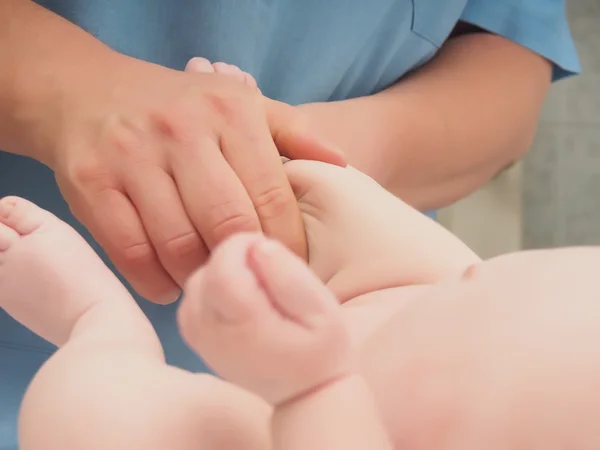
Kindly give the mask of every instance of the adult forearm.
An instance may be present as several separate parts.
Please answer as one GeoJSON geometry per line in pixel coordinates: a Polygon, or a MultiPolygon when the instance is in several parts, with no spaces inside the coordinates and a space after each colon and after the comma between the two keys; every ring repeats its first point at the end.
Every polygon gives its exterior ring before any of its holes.
{"type": "Polygon", "coordinates": [[[500,37],[479,33],[452,38],[431,62],[383,92],[369,97],[332,103],[307,104],[302,106],[318,130],[345,150],[350,164],[368,173],[399,197],[423,210],[445,206],[470,193],[524,154],[531,145],[542,104],[550,83],[551,67],[547,61],[533,53],[500,37]]]}
{"type": "Polygon", "coordinates": [[[50,145],[49,137],[60,124],[60,110],[65,92],[69,91],[87,68],[100,65],[102,57],[111,53],[107,47],[79,28],[49,11],[28,0],[0,0],[0,91],[0,149],[37,158],[45,162],[46,150],[50,145]]]}

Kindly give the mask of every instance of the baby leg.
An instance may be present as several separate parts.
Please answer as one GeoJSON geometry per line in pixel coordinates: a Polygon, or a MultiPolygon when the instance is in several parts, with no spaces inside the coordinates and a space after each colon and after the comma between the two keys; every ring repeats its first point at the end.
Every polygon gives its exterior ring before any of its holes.
{"type": "Polygon", "coordinates": [[[206,448],[264,450],[268,448],[267,422],[270,412],[268,406],[257,397],[208,375],[193,374],[165,365],[158,339],[151,326],[126,290],[78,234],[51,214],[20,198],[0,199],[0,305],[19,322],[61,347],[36,375],[28,390],[21,408],[19,424],[19,447],[23,450],[55,449],[68,450],[150,450],[154,449],[187,450],[206,448]]]}
{"type": "Polygon", "coordinates": [[[275,407],[272,423],[273,446],[275,450],[325,449],[330,450],[345,449],[370,450],[391,448],[377,411],[376,405],[364,380],[354,371],[349,337],[342,318],[341,308],[335,298],[298,258],[274,242],[255,235],[238,235],[222,245],[213,255],[208,265],[191,279],[185,291],[185,299],[179,315],[183,335],[216,371],[229,380],[258,394],[275,407]]]}
{"type": "Polygon", "coordinates": [[[73,448],[64,438],[80,431],[80,427],[73,424],[80,420],[90,423],[84,430],[93,432],[94,425],[89,422],[90,414],[100,404],[89,401],[95,392],[111,402],[111,397],[100,382],[94,381],[93,374],[114,372],[113,368],[132,358],[126,357],[134,351],[143,358],[156,364],[162,362],[162,352],[158,339],[149,323],[127,291],[93,251],[75,231],[50,213],[21,198],[7,197],[0,200],[0,306],[14,318],[39,335],[62,348],[37,372],[28,390],[21,408],[19,421],[20,449],[52,448],[58,443],[66,450],[73,448]],[[110,354],[103,363],[98,354],[110,354]]]}
{"type": "Polygon", "coordinates": [[[99,338],[108,331],[111,339],[140,339],[154,352],[160,352],[160,346],[152,327],[127,291],[76,231],[50,213],[23,199],[14,197],[0,198],[0,306],[15,319],[42,337],[60,347],[68,340],[85,336],[99,338]],[[110,330],[98,325],[109,317],[112,324],[110,330]]]}

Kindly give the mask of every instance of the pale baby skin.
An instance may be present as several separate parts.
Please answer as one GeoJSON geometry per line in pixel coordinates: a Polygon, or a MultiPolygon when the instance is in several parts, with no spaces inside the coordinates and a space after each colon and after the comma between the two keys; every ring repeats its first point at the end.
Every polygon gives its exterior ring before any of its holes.
{"type": "Polygon", "coordinates": [[[600,262],[600,251],[590,248],[516,254],[481,263],[460,241],[353,169],[301,161],[285,164],[304,215],[313,273],[282,248],[259,236],[238,236],[224,243],[206,266],[190,279],[180,315],[183,336],[228,382],[206,375],[195,375],[165,365],[157,337],[127,292],[73,230],[28,202],[12,198],[1,200],[0,303],[9,313],[41,335],[63,347],[37,375],[24,401],[21,419],[22,448],[202,448],[237,449],[354,448],[452,449],[509,448],[597,448],[598,439],[600,352],[597,347],[600,319],[595,269],[600,262]],[[341,307],[330,292],[345,300],[341,307]],[[328,292],[313,274],[326,282],[328,292]]]}
{"type": "MultiPolygon", "coordinates": [[[[360,352],[374,329],[397,308],[376,297],[377,307],[364,311],[364,294],[354,310],[341,308],[332,291],[343,297],[362,294],[374,288],[408,284],[460,269],[444,264],[419,271],[389,268],[391,246],[373,238],[358,245],[356,237],[373,235],[382,218],[408,214],[406,227],[439,229],[436,224],[395,199],[367,177],[353,170],[301,161],[285,164],[305,215],[313,271],[278,245],[259,236],[238,236],[223,244],[205,267],[190,279],[179,318],[184,336],[215,370],[237,386],[207,375],[192,374],[165,365],[157,337],[129,294],[75,231],[49,213],[22,199],[8,198],[0,200],[1,234],[0,304],[11,315],[43,337],[62,347],[36,375],[23,404],[20,423],[21,448],[160,448],[169,442],[169,448],[307,448],[391,448],[390,437],[381,425],[379,411],[361,374],[360,352]],[[369,214],[361,218],[355,215],[369,203],[369,214]],[[329,290],[316,278],[328,279],[329,290]],[[380,256],[368,264],[370,254],[380,256]],[[345,242],[356,243],[343,250],[345,242]],[[86,422],[86,427],[69,425],[86,422]],[[356,320],[358,311],[364,320],[356,320]]],[[[462,267],[475,257],[455,240],[450,242],[463,252],[462,267]]],[[[389,239],[384,226],[378,234],[383,241],[389,239]]]]}
{"type": "MultiPolygon", "coordinates": [[[[598,448],[600,400],[589,393],[599,392],[600,368],[598,346],[576,351],[598,341],[600,318],[594,270],[600,263],[598,249],[576,249],[508,255],[483,263],[458,239],[353,169],[297,160],[285,166],[302,211],[309,245],[309,268],[278,245],[260,236],[244,235],[227,240],[188,282],[179,316],[182,333],[188,342],[227,381],[166,366],[156,335],[127,292],[74,232],[51,215],[18,198],[0,201],[0,306],[37,333],[63,347],[40,371],[25,398],[20,422],[21,448],[114,449],[372,449],[444,450],[598,448]]],[[[187,68],[237,77],[251,88],[257,88],[252,78],[233,67],[196,58],[187,68]]]]}

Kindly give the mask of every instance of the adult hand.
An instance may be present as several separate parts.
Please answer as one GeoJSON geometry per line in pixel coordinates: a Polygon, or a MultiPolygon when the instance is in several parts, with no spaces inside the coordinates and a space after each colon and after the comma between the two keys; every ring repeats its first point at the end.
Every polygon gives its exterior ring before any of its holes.
{"type": "Polygon", "coordinates": [[[54,120],[53,148],[46,161],[55,172],[60,189],[74,214],[90,231],[125,277],[141,295],[160,304],[176,300],[187,276],[205,260],[209,252],[222,240],[235,232],[261,231],[281,241],[299,255],[306,256],[304,228],[297,204],[280,161],[280,153],[289,158],[318,159],[336,164],[344,164],[339,152],[311,137],[299,112],[287,105],[266,100],[257,91],[231,78],[199,73],[183,73],[113,53],[103,61],[102,70],[85,70],[64,97],[59,98],[61,107],[54,120]]]}
{"type": "MultiPolygon", "coordinates": [[[[473,252],[457,238],[439,225],[389,193],[371,178],[350,167],[344,168],[313,161],[291,161],[286,166],[286,171],[299,202],[307,232],[310,266],[342,301],[366,292],[392,286],[434,283],[447,276],[460,273],[469,265],[479,260],[473,252]]],[[[220,62],[212,63],[204,58],[196,57],[188,62],[186,71],[196,73],[215,73],[235,79],[253,89],[258,89],[255,79],[235,66],[220,62]]]]}

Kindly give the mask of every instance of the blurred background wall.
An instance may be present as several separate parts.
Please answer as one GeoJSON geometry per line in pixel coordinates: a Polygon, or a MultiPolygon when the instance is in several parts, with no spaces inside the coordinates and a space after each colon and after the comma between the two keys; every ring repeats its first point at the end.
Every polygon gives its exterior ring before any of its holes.
{"type": "Polygon", "coordinates": [[[557,83],[552,88],[544,108],[542,118],[533,147],[525,160],[499,176],[476,193],[439,213],[440,222],[464,240],[484,258],[524,248],[540,248],[587,244],[600,245],[600,0],[567,0],[568,15],[583,67],[583,75],[557,83]]]}

